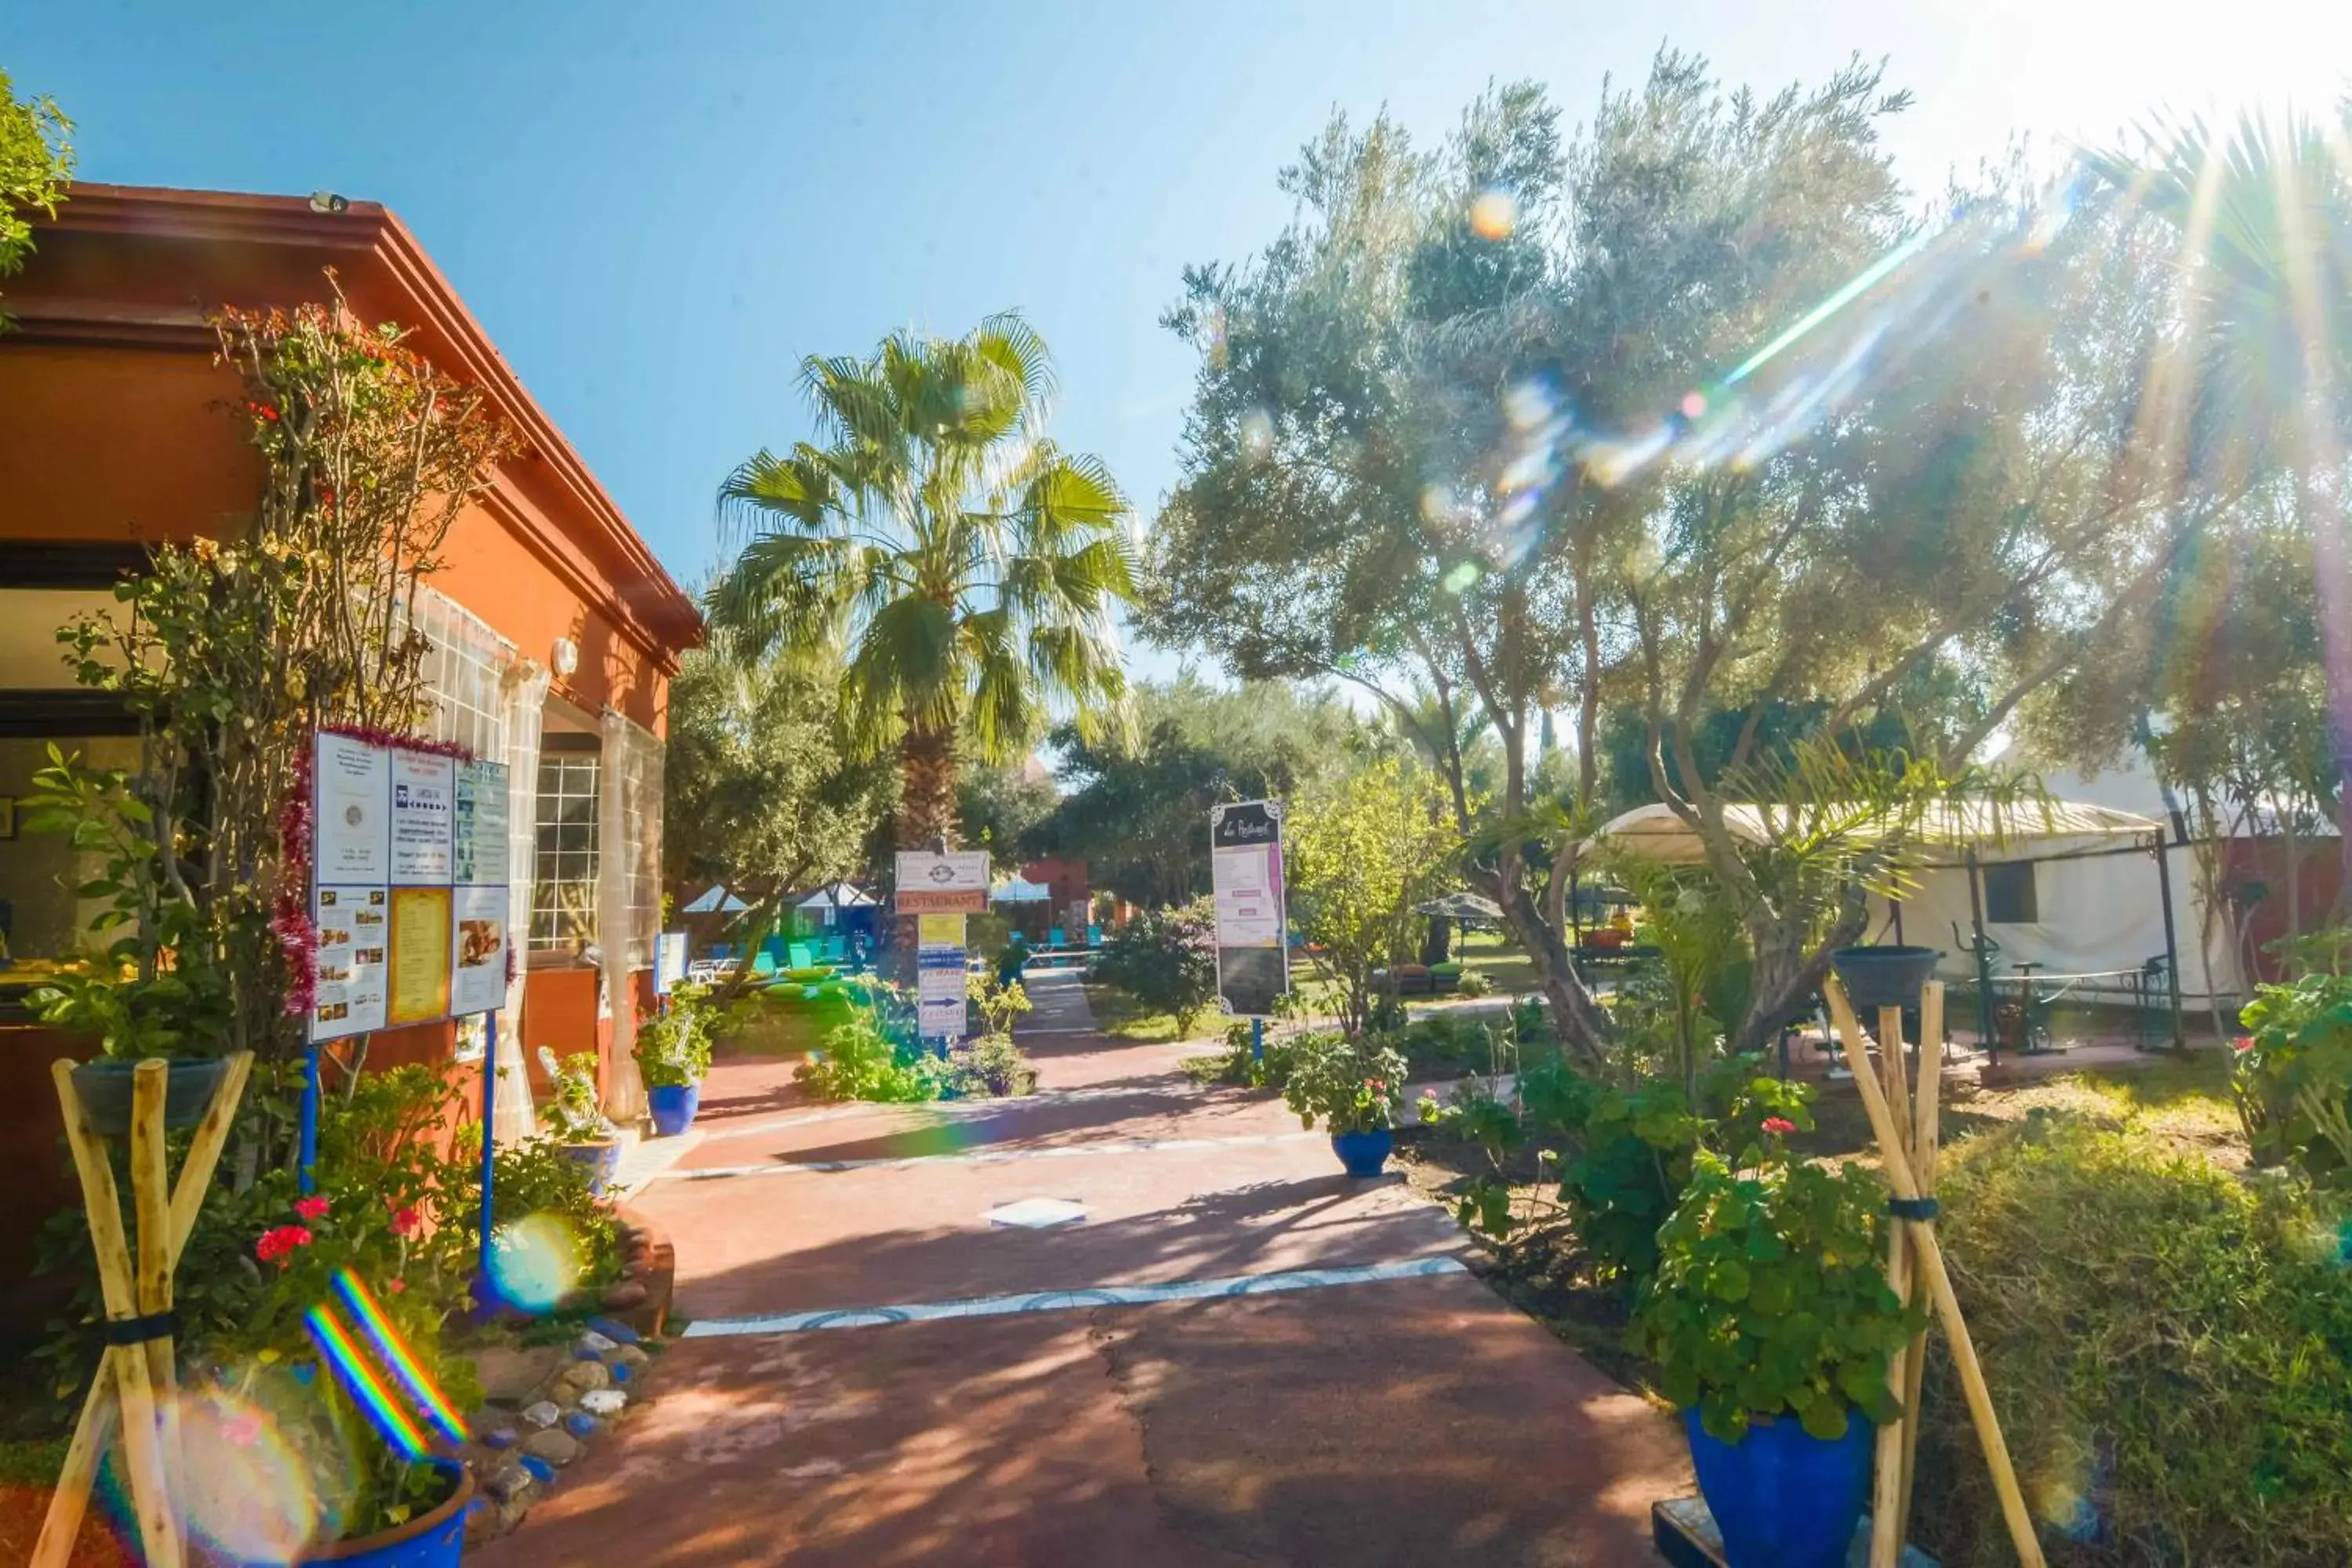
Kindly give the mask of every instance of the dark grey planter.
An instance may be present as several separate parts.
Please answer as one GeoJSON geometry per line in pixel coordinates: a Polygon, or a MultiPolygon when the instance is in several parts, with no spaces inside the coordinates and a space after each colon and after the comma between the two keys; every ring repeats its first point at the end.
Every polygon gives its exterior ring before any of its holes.
{"type": "Polygon", "coordinates": [[[1917,1004],[1923,984],[1932,976],[1941,951],[1912,945],[1874,945],[1842,948],[1832,954],[1832,965],[1858,1012],[1883,1007],[1907,1007],[1917,1004]]]}
{"type": "MultiPolygon", "coordinates": [[[[140,1065],[139,1059],[107,1058],[74,1067],[71,1075],[87,1116],[97,1131],[107,1136],[128,1133],[131,1119],[134,1069],[140,1065]]],[[[175,1058],[168,1061],[163,1124],[169,1129],[185,1128],[200,1121],[226,1069],[225,1058],[175,1058]]]]}

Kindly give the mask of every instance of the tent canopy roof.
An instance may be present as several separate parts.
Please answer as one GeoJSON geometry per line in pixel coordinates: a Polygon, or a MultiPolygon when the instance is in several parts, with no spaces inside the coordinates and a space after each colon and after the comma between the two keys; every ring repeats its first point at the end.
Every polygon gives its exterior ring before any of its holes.
{"type": "Polygon", "coordinates": [[[688,914],[705,914],[717,912],[738,913],[745,912],[750,907],[722,886],[715,885],[685,907],[681,912],[688,914]]]}
{"type": "Polygon", "coordinates": [[[877,901],[872,897],[846,881],[836,881],[816,890],[798,902],[797,908],[804,910],[819,910],[828,907],[839,909],[872,906],[877,901]]]}
{"type": "Polygon", "coordinates": [[[1416,905],[1414,913],[1459,921],[1501,921],[1504,911],[1497,903],[1473,892],[1454,891],[1416,905]]]}
{"type": "MultiPolygon", "coordinates": [[[[1911,835],[1929,861],[1957,861],[1969,849],[2019,852],[2017,858],[2094,847],[2097,841],[2144,837],[2162,830],[2158,820],[2117,808],[2078,802],[2052,800],[2000,808],[1988,802],[1942,803],[1928,807],[1911,835]]],[[[1588,847],[1606,847],[1664,864],[1700,864],[1705,858],[1699,835],[1663,802],[1635,808],[1611,820],[1586,841],[1588,847]]],[[[1725,807],[1726,826],[1738,837],[1753,845],[1769,841],[1769,825],[1792,809],[1785,806],[1735,804],[1725,807]]]]}
{"type": "Polygon", "coordinates": [[[992,891],[990,900],[996,902],[1037,902],[1049,900],[1052,896],[1051,887],[1015,876],[992,891]]]}

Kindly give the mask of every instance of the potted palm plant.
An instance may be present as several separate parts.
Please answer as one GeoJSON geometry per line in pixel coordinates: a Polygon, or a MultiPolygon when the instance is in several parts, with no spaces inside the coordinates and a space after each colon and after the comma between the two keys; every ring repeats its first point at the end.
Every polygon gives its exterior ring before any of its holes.
{"type": "Polygon", "coordinates": [[[699,1084],[708,1072],[711,1060],[710,1016],[702,987],[681,984],[671,993],[667,1008],[640,1021],[633,1052],[648,1091],[649,1110],[656,1136],[680,1136],[690,1128],[698,1109],[699,1084]]]}
{"type": "Polygon", "coordinates": [[[566,1156],[590,1168],[592,1192],[601,1196],[618,1171],[621,1150],[619,1135],[601,1109],[596,1085],[596,1058],[593,1052],[575,1053],[559,1063],[551,1049],[542,1045],[537,1055],[550,1080],[551,1092],[540,1113],[542,1123],[566,1156]]]}
{"type": "Polygon", "coordinates": [[[1285,1101],[1309,1131],[1321,1120],[1328,1126],[1334,1152],[1350,1177],[1379,1176],[1392,1148],[1394,1127],[1402,1099],[1406,1063],[1400,1052],[1370,1037],[1355,1039],[1339,1034],[1307,1037],[1296,1043],[1296,1062],[1285,1089],[1285,1101]]]}
{"type": "Polygon", "coordinates": [[[1888,1287],[1884,1272],[1885,1188],[1875,1175],[1853,1164],[1837,1173],[1788,1156],[1780,1138],[1800,1125],[1779,1114],[1767,1120],[1735,1163],[1702,1148],[1675,1212],[1658,1233],[1660,1264],[1636,1307],[1636,1338],[1659,1363],[1664,1392],[1683,1412],[1700,1490],[1720,1530],[1730,1568],[1842,1568],[1869,1491],[1874,1426],[1901,1412],[1887,1384],[1890,1358],[1924,1320],[1888,1287]]]}

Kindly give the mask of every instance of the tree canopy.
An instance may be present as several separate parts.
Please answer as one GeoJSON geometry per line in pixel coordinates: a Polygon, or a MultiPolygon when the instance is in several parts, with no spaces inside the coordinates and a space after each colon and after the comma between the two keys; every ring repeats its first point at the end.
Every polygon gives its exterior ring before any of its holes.
{"type": "Polygon", "coordinates": [[[1126,682],[1113,616],[1132,592],[1127,502],[1099,458],[1064,452],[1045,433],[1055,374],[1045,342],[1017,314],[992,315],[965,337],[946,341],[901,331],[885,339],[870,357],[807,358],[800,374],[825,442],[754,455],[721,487],[721,509],[753,533],[711,597],[715,619],[755,649],[836,656],[845,734],[863,752],[896,746],[901,771],[898,841],[909,846],[955,835],[956,778],[963,753],[1000,764],[1025,753],[1056,716],[1091,735],[1115,731],[1125,720],[1126,682]]]}
{"type": "Polygon", "coordinates": [[[1374,690],[1404,724],[1482,720],[1503,754],[1491,880],[1573,1041],[1595,1050],[1609,1029],[1561,940],[1569,852],[1601,800],[1603,712],[1635,713],[1649,791],[1692,822],[1757,952],[1757,986],[1737,1043],[1754,1044],[1860,917],[1854,901],[1792,904],[1766,886],[1724,821],[1717,777],[1770,783],[1759,740],[1794,713],[1831,738],[1898,720],[1928,766],[1864,771],[1948,788],[1981,744],[2152,595],[2195,518],[2162,509],[2139,399],[2168,259],[2144,217],[2095,187],[2042,194],[2006,171],[1919,210],[1896,184],[1878,132],[1909,100],[1864,64],[1767,96],[1720,88],[1702,59],[1665,50],[1639,88],[1607,88],[1591,126],[1569,140],[1540,88],[1517,83],[1481,94],[1443,143],[1423,150],[1385,115],[1360,129],[1340,115],[1280,178],[1295,216],[1265,249],[1240,263],[1192,268],[1169,324],[1202,353],[1181,483],[1159,521],[1141,619],[1155,639],[1216,650],[1238,675],[1338,677],[1374,690]],[[1563,802],[1537,794],[1530,740],[1560,710],[1573,712],[1576,776],[1563,802]],[[1967,689],[1927,724],[1903,721],[1900,703],[1925,680],[1967,689]],[[1706,731],[1726,735],[1719,764],[1700,762],[1706,731]]]}
{"type": "MultiPolygon", "coordinates": [[[[6,72],[0,69],[0,279],[17,272],[32,245],[29,214],[53,216],[69,181],[74,159],[69,141],[73,125],[52,100],[45,97],[18,100],[6,72]]],[[[6,325],[5,314],[0,314],[0,327],[6,325]]]]}

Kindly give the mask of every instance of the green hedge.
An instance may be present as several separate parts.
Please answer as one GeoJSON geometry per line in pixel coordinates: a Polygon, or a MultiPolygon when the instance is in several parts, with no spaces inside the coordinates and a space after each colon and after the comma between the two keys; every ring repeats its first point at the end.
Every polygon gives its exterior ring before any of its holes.
{"type": "MultiPolygon", "coordinates": [[[[1948,1261],[2026,1494],[2053,1565],[2169,1564],[2240,1568],[2352,1563],[2352,1281],[2341,1223],[2302,1185],[2268,1175],[2247,1181],[2150,1135],[2039,1117],[1953,1150],[1939,1182],[1948,1261]]],[[[1915,1540],[1949,1568],[2015,1562],[1948,1356],[1931,1356],[1915,1540]]]]}

